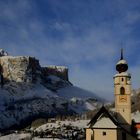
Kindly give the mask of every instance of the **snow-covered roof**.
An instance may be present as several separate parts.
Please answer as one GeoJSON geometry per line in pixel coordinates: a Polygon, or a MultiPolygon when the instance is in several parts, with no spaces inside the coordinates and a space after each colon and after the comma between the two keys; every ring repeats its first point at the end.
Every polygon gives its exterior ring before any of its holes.
{"type": "Polygon", "coordinates": [[[64,66],[58,66],[54,65],[50,65],[46,67],[51,68],[64,69],[68,69],[68,67],[64,66]]]}
{"type": "Polygon", "coordinates": [[[14,56],[6,55],[0,58],[3,59],[10,59],[23,58],[33,58],[35,57],[25,56],[14,56]]]}
{"type": "Polygon", "coordinates": [[[103,106],[101,108],[91,120],[88,125],[90,125],[90,127],[97,127],[101,128],[105,127],[106,128],[108,124],[109,122],[111,124],[107,127],[110,128],[110,127],[113,128],[111,127],[115,128],[113,127],[117,128],[114,126],[118,126],[118,123],[116,119],[114,118],[116,117],[111,116],[113,115],[109,113],[107,109],[103,106]],[[104,126],[104,123],[107,124],[107,125],[104,126]]]}
{"type": "Polygon", "coordinates": [[[93,126],[93,127],[100,128],[117,128],[117,126],[112,122],[110,118],[104,117],[100,118],[93,126]]]}
{"type": "Polygon", "coordinates": [[[123,59],[121,60],[117,63],[117,65],[122,64],[127,64],[127,61],[123,59]]]}
{"type": "Polygon", "coordinates": [[[117,77],[122,76],[131,76],[131,74],[127,72],[120,72],[122,73],[118,73],[113,76],[115,77],[119,76],[117,77]]]}

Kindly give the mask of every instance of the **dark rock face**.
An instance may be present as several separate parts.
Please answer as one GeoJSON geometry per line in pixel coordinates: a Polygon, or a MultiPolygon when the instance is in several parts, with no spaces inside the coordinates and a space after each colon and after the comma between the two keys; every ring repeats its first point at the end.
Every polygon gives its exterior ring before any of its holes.
{"type": "Polygon", "coordinates": [[[57,91],[59,89],[71,84],[68,80],[68,68],[67,68],[63,66],[50,66],[46,67],[43,67],[42,70],[42,77],[43,85],[47,88],[53,91],[57,91]]]}
{"type": "Polygon", "coordinates": [[[68,68],[63,66],[50,66],[46,67],[42,67],[42,69],[43,75],[47,77],[47,76],[52,75],[59,77],[61,79],[62,79],[66,81],[68,81],[68,68]]]}

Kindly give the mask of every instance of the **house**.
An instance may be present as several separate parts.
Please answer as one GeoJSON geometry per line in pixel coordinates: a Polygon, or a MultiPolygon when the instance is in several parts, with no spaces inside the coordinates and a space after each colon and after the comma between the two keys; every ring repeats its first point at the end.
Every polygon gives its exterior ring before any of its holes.
{"type": "MultiPolygon", "coordinates": [[[[115,110],[116,111],[112,112],[108,110],[103,106],[95,115],[91,120],[89,123],[89,128],[86,129],[86,140],[137,140],[136,130],[135,132],[136,125],[137,124],[132,121],[131,110],[131,75],[127,72],[128,68],[128,66],[127,61],[123,59],[123,50],[121,50],[121,57],[117,64],[116,65],[116,69],[118,72],[114,77],[114,86],[115,106],[115,110]]],[[[137,125],[138,127],[140,126],[138,125],[137,125]]]]}

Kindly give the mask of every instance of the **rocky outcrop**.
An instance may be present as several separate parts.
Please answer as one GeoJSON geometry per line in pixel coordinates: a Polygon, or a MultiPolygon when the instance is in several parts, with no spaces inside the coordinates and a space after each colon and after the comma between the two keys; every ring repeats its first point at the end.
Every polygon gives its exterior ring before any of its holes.
{"type": "Polygon", "coordinates": [[[8,56],[8,53],[2,49],[0,49],[0,56],[8,56]]]}
{"type": "Polygon", "coordinates": [[[45,67],[42,67],[42,72],[44,76],[48,77],[49,75],[53,75],[58,77],[66,81],[68,81],[68,68],[63,66],[49,66],[45,67]]]}
{"type": "MultiPolygon", "coordinates": [[[[41,67],[38,60],[37,59],[33,57],[23,56],[15,56],[17,57],[11,56],[1,56],[0,59],[0,72],[2,75],[4,80],[4,84],[5,83],[13,81],[12,82],[30,83],[34,83],[38,81],[41,82],[41,80],[44,84],[48,84],[45,82],[48,82],[48,78],[53,75],[61,79],[61,80],[68,81],[68,68],[61,66],[55,66],[41,67]]],[[[57,81],[56,85],[58,83],[57,81]]]]}
{"type": "Polygon", "coordinates": [[[3,76],[5,82],[13,81],[14,82],[35,82],[37,77],[39,76],[41,67],[40,68],[39,61],[37,60],[33,57],[25,57],[21,56],[17,57],[9,56],[2,56],[4,57],[0,57],[0,60],[1,72],[3,76]]]}

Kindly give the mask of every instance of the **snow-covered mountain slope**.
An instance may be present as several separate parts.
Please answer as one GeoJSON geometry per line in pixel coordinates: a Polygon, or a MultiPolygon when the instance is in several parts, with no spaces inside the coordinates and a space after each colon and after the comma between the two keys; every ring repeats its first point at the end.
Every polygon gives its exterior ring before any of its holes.
{"type": "Polygon", "coordinates": [[[35,117],[39,116],[43,116],[50,117],[59,114],[65,114],[73,112],[68,108],[67,109],[68,112],[64,111],[66,110],[66,106],[64,105],[68,102],[54,93],[50,91],[40,84],[34,84],[30,85],[26,85],[15,88],[14,86],[14,89],[10,87],[12,85],[5,87],[6,88],[0,90],[0,129],[11,127],[11,126],[20,124],[20,122],[25,120],[32,119],[35,117]]]}
{"type": "Polygon", "coordinates": [[[59,96],[67,99],[70,99],[74,97],[77,98],[85,99],[92,98],[96,100],[99,99],[97,100],[101,100],[97,95],[92,92],[86,90],[75,86],[69,86],[62,88],[57,91],[59,96]]]}
{"type": "Polygon", "coordinates": [[[90,92],[90,94],[84,90],[80,89],[80,88],[69,85],[68,85],[64,88],[61,89],[57,92],[53,92],[51,91],[41,84],[29,84],[23,83],[25,84],[18,83],[14,83],[14,82],[4,86],[3,89],[0,89],[0,130],[13,126],[17,125],[17,126],[24,121],[32,120],[33,119],[37,117],[41,117],[43,116],[47,118],[48,117],[53,117],[56,115],[66,115],[76,113],[81,113],[85,111],[92,110],[96,108],[100,105],[97,100],[97,95],[96,98],[90,92]],[[93,102],[89,102],[92,101],[89,99],[93,99],[93,102]],[[82,93],[80,98],[80,92],[82,93]],[[68,95],[70,94],[71,96],[68,95]],[[86,96],[83,95],[85,94],[86,96]]]}
{"type": "Polygon", "coordinates": [[[24,125],[30,122],[34,119],[39,117],[43,117],[47,118],[50,117],[54,117],[57,115],[71,115],[76,113],[80,113],[97,108],[101,105],[101,98],[90,92],[72,85],[68,79],[68,68],[61,66],[51,66],[41,67],[38,60],[36,58],[28,56],[29,57],[23,56],[8,56],[7,57],[8,53],[4,54],[3,50],[0,56],[0,87],[1,85],[0,92],[0,130],[12,127],[24,125]]]}
{"type": "Polygon", "coordinates": [[[57,91],[58,92],[57,94],[58,96],[68,100],[70,105],[72,109],[73,110],[78,113],[84,112],[89,110],[93,110],[100,107],[101,106],[103,101],[104,101],[103,99],[99,97],[95,94],[91,92],[81,88],[74,86],[69,86],[62,88],[57,91]]]}

